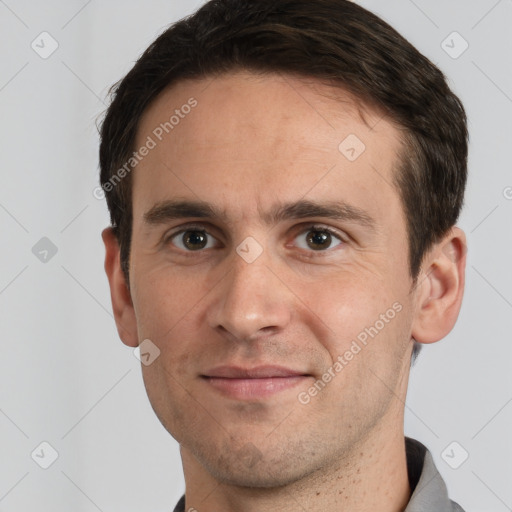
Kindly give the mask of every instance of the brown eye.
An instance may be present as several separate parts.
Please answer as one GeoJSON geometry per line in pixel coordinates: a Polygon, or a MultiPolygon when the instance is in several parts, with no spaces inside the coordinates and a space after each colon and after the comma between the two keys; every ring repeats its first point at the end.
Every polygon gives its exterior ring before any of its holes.
{"type": "Polygon", "coordinates": [[[170,238],[171,242],[177,247],[185,251],[197,251],[211,248],[216,246],[216,239],[203,230],[192,229],[177,233],[170,238]]]}
{"type": "Polygon", "coordinates": [[[295,240],[298,247],[302,249],[317,251],[323,251],[334,248],[342,243],[341,238],[336,234],[325,228],[316,227],[314,228],[310,228],[298,235],[295,240]]]}
{"type": "Polygon", "coordinates": [[[182,235],[182,239],[184,246],[191,250],[195,250],[202,249],[207,245],[207,237],[204,232],[196,231],[188,231],[182,235]]]}
{"type": "Polygon", "coordinates": [[[330,246],[332,239],[331,234],[327,232],[323,231],[310,231],[306,239],[308,245],[311,249],[318,250],[324,249],[330,246]]]}

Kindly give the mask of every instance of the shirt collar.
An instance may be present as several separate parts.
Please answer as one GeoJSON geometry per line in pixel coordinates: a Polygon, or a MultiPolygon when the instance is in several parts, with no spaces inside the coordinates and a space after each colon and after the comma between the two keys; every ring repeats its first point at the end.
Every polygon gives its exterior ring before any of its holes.
{"type": "Polygon", "coordinates": [[[411,498],[404,512],[464,512],[462,508],[456,503],[449,499],[446,486],[434,463],[432,456],[425,446],[415,439],[405,437],[409,480],[412,492],[411,498]]]}

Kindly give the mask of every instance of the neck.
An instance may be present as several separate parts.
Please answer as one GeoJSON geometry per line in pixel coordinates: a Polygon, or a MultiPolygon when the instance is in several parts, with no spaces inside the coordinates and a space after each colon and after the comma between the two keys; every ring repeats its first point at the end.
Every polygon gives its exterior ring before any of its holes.
{"type": "Polygon", "coordinates": [[[319,468],[317,472],[283,487],[273,488],[243,488],[224,484],[216,480],[202,467],[191,453],[182,447],[182,455],[186,485],[186,510],[195,509],[199,512],[212,512],[220,510],[231,512],[242,510],[246,512],[295,512],[300,509],[312,512],[330,510],[357,512],[402,512],[406,507],[411,494],[408,478],[404,436],[403,429],[388,430],[375,428],[371,437],[360,442],[337,466],[319,468]]]}

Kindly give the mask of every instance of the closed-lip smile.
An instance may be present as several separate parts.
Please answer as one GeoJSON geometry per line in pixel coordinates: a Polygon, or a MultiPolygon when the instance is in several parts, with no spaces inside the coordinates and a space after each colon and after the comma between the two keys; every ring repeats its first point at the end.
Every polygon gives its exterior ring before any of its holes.
{"type": "Polygon", "coordinates": [[[205,380],[216,390],[227,397],[240,400],[259,399],[264,398],[294,387],[312,375],[299,370],[296,370],[281,366],[272,365],[268,365],[245,368],[238,366],[229,366],[225,365],[216,367],[206,372],[201,377],[205,380]]]}

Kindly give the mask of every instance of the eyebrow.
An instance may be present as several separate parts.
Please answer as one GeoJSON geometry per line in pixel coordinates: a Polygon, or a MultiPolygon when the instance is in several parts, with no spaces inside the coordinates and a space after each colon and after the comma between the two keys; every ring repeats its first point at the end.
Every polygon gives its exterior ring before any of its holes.
{"type": "MultiPolygon", "coordinates": [[[[308,200],[300,200],[295,202],[275,205],[267,212],[260,213],[265,224],[273,225],[286,220],[294,220],[315,217],[319,217],[337,220],[351,221],[373,230],[376,225],[376,221],[366,211],[342,201],[317,202],[308,200]]],[[[227,222],[227,216],[224,210],[219,209],[210,203],[202,201],[180,200],[167,200],[158,203],[145,213],[143,217],[145,222],[150,225],[164,224],[170,221],[183,218],[216,218],[227,222]]]]}

